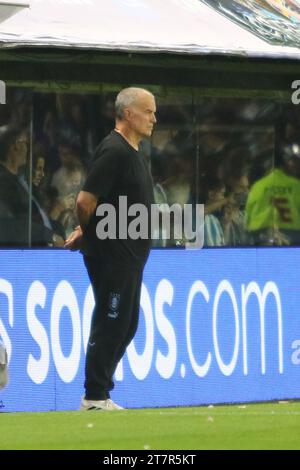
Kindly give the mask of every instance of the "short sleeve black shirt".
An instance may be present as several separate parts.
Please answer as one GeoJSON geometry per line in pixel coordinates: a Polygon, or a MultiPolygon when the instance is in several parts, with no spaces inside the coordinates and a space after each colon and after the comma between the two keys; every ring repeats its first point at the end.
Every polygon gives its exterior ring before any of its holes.
{"type": "MultiPolygon", "coordinates": [[[[148,257],[151,245],[151,230],[150,223],[151,205],[154,201],[152,180],[146,159],[142,153],[135,150],[117,131],[112,131],[100,144],[96,150],[87,178],[82,190],[96,195],[98,199],[98,204],[109,203],[116,209],[116,239],[109,238],[102,240],[97,237],[96,232],[97,225],[102,218],[94,213],[84,233],[84,246],[83,253],[90,256],[100,257],[112,262],[142,266],[144,265],[148,257]],[[133,239],[127,236],[125,240],[119,237],[119,196],[126,196],[127,208],[136,203],[143,204],[148,210],[148,234],[147,239],[139,238],[133,239]]],[[[136,218],[126,213],[126,234],[131,221],[136,218]]],[[[124,212],[122,218],[124,222],[124,212]]]]}

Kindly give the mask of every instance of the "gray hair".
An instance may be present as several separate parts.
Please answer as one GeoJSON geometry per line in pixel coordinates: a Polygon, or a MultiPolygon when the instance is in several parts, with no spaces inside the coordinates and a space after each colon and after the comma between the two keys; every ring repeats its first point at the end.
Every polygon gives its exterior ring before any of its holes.
{"type": "Polygon", "coordinates": [[[154,96],[148,90],[141,88],[134,87],[131,87],[121,90],[117,96],[115,103],[115,110],[116,118],[122,120],[124,117],[124,109],[134,104],[141,95],[142,93],[146,93],[152,96],[154,96]]]}

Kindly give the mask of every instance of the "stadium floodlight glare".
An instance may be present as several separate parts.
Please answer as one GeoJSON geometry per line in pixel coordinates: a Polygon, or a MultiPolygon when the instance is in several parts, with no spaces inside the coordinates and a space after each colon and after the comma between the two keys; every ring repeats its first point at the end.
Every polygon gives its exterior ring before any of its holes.
{"type": "Polygon", "coordinates": [[[17,13],[18,13],[25,8],[29,8],[30,6],[29,2],[17,0],[0,0],[0,24],[4,21],[6,20],[17,13]]]}

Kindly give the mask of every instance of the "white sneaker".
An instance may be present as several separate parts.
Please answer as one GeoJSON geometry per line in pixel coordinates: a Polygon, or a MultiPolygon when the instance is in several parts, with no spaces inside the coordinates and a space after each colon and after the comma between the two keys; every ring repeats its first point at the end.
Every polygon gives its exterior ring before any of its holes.
{"type": "Polygon", "coordinates": [[[115,403],[110,399],[102,400],[87,400],[83,397],[81,401],[80,411],[99,410],[103,410],[107,411],[120,410],[125,409],[115,403]]]}
{"type": "Polygon", "coordinates": [[[8,374],[7,365],[0,364],[0,389],[4,388],[8,383],[8,374]]]}
{"type": "Polygon", "coordinates": [[[4,388],[7,385],[8,381],[8,367],[7,363],[8,361],[7,356],[7,352],[2,342],[0,340],[0,389],[4,388]]]}

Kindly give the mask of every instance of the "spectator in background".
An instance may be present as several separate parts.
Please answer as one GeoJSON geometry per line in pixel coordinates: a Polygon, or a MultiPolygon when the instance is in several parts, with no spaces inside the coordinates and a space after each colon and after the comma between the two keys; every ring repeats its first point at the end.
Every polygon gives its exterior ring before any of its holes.
{"type": "Polygon", "coordinates": [[[32,189],[30,192],[30,184],[26,177],[29,173],[29,171],[19,177],[20,182],[27,193],[28,197],[31,197],[32,205],[32,221],[33,225],[39,225],[43,226],[43,232],[45,233],[45,237],[40,240],[34,239],[33,244],[37,246],[55,246],[59,247],[64,245],[65,235],[62,227],[50,220],[49,216],[43,206],[40,190],[40,186],[44,178],[45,160],[46,159],[43,146],[37,142],[34,146],[32,168],[32,189]]]}
{"type": "Polygon", "coordinates": [[[51,210],[51,214],[54,219],[57,220],[61,217],[64,211],[69,210],[74,210],[76,198],[82,184],[84,177],[84,170],[80,158],[80,151],[77,146],[67,141],[61,141],[59,147],[59,155],[61,166],[54,174],[51,181],[51,186],[56,189],[57,193],[56,201],[51,210]]]}
{"type": "Polygon", "coordinates": [[[75,225],[78,225],[74,210],[77,195],[82,185],[84,177],[84,170],[80,158],[80,149],[74,144],[64,140],[60,142],[59,149],[59,154],[61,166],[54,174],[52,178],[51,185],[57,192],[50,210],[51,217],[58,223],[62,225],[67,236],[72,232],[75,225]]]}
{"type": "Polygon", "coordinates": [[[228,201],[225,197],[226,188],[223,182],[216,178],[215,177],[205,178],[204,202],[205,204],[204,213],[205,211],[204,226],[204,246],[225,246],[225,241],[224,234],[220,219],[223,215],[223,210],[228,201]]]}
{"type": "Polygon", "coordinates": [[[282,159],[281,163],[253,185],[250,191],[246,207],[246,225],[256,244],[261,245],[291,245],[300,243],[300,145],[296,144],[283,145],[281,148],[281,155],[282,159]]]}
{"type": "Polygon", "coordinates": [[[81,163],[88,164],[90,154],[92,150],[92,133],[89,124],[89,116],[88,97],[84,95],[62,95],[57,101],[57,105],[60,110],[60,121],[59,119],[60,136],[77,146],[81,150],[85,150],[80,156],[81,163]]]}
{"type": "Polygon", "coordinates": [[[38,144],[36,144],[34,149],[32,171],[33,169],[32,178],[32,194],[33,202],[38,209],[43,219],[44,225],[50,229],[52,233],[52,245],[58,247],[63,246],[66,238],[66,234],[62,224],[56,221],[51,219],[46,211],[43,206],[43,200],[40,189],[44,178],[45,172],[45,167],[46,157],[42,147],[38,144]]]}
{"type": "MultiPolygon", "coordinates": [[[[156,184],[154,190],[154,198],[161,203],[167,203],[170,207],[174,204],[179,204],[184,210],[184,205],[192,202],[192,193],[194,173],[194,156],[191,152],[191,150],[186,144],[185,146],[179,138],[166,146],[164,153],[167,157],[167,179],[160,184],[156,184]]],[[[168,240],[167,244],[173,246],[173,245],[180,246],[184,245],[185,241],[184,237],[180,240],[176,240],[172,237],[168,240]]],[[[171,218],[171,234],[174,234],[174,222],[171,218]]],[[[162,230],[162,238],[164,236],[162,230]]]]}
{"type": "Polygon", "coordinates": [[[27,156],[28,137],[25,132],[7,127],[0,135],[0,244],[3,246],[13,245],[18,246],[25,244],[28,240],[28,202],[29,204],[28,194],[20,182],[19,177],[20,169],[26,164],[27,156]]]}
{"type": "Polygon", "coordinates": [[[30,193],[28,185],[21,170],[26,166],[29,140],[26,132],[11,128],[7,128],[0,136],[0,217],[1,221],[0,226],[0,244],[3,246],[21,246],[28,245],[31,238],[31,245],[46,245],[52,242],[52,232],[49,228],[45,226],[42,215],[34,201],[32,199],[32,218],[29,222],[29,215],[30,193]],[[29,238],[29,230],[31,226],[31,232],[29,238]]]}
{"type": "Polygon", "coordinates": [[[74,207],[71,209],[67,209],[61,212],[58,219],[59,224],[62,226],[67,238],[71,234],[76,226],[78,226],[78,221],[77,217],[75,213],[74,207]]]}
{"type": "Polygon", "coordinates": [[[167,198],[169,205],[176,203],[181,205],[182,207],[189,202],[191,198],[191,194],[193,174],[194,167],[193,156],[189,154],[188,149],[183,148],[182,144],[175,147],[175,144],[169,144],[165,150],[168,160],[167,179],[162,184],[162,188],[167,198]]]}
{"type": "Polygon", "coordinates": [[[78,225],[76,216],[75,215],[75,206],[78,189],[69,193],[64,196],[60,196],[56,188],[54,187],[50,187],[47,192],[49,203],[49,213],[52,220],[58,225],[63,227],[64,232],[67,237],[69,233],[72,232],[73,228],[78,225]]]}
{"type": "MultiPolygon", "coordinates": [[[[70,182],[69,178],[71,173],[73,173],[74,169],[82,171],[82,178],[83,176],[83,169],[81,161],[81,154],[80,149],[77,144],[68,140],[62,138],[58,146],[58,154],[60,163],[60,167],[58,169],[53,175],[51,182],[51,186],[56,188],[60,196],[64,196],[70,193],[70,185],[74,185],[74,181],[70,182]]],[[[82,180],[81,179],[79,177],[78,183],[80,187],[82,180]]]]}
{"type": "Polygon", "coordinates": [[[50,216],[53,220],[58,221],[63,212],[69,210],[73,210],[75,206],[75,202],[76,198],[74,194],[70,194],[64,197],[59,196],[58,190],[54,187],[50,187],[47,192],[48,206],[48,211],[50,216]]]}
{"type": "Polygon", "coordinates": [[[242,174],[239,176],[230,178],[228,182],[228,186],[230,194],[228,201],[224,208],[224,214],[222,220],[225,242],[226,246],[245,246],[250,242],[246,228],[245,221],[245,209],[249,191],[249,180],[247,174],[242,174]]]}
{"type": "Polygon", "coordinates": [[[71,196],[76,199],[77,194],[84,178],[84,170],[81,164],[76,161],[68,167],[63,167],[55,173],[52,179],[52,186],[57,189],[59,197],[64,198],[71,196]]]}

